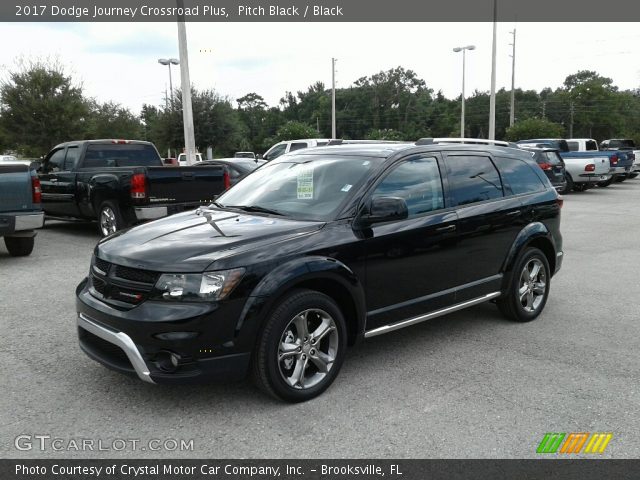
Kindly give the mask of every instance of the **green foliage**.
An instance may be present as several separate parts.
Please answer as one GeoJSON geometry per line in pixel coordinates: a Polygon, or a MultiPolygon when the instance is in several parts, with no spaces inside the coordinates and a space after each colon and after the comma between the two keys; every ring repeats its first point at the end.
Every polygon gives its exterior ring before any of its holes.
{"type": "Polygon", "coordinates": [[[81,86],[75,85],[59,64],[39,61],[21,63],[16,70],[8,72],[7,78],[0,83],[0,128],[8,135],[8,145],[24,155],[34,157],[44,155],[51,147],[60,142],[81,138],[85,130],[89,107],[83,95],[81,86]]]}
{"type": "Polygon", "coordinates": [[[316,130],[310,126],[301,122],[295,121],[288,121],[277,130],[273,144],[281,141],[298,139],[313,138],[317,138],[318,134],[316,130]]]}
{"type": "Polygon", "coordinates": [[[387,140],[398,141],[405,140],[403,133],[392,129],[371,129],[364,139],[377,140],[387,140]]]}
{"type": "Polygon", "coordinates": [[[564,127],[558,124],[545,119],[537,118],[530,118],[515,123],[512,127],[507,128],[506,133],[506,139],[512,141],[516,141],[524,139],[547,138],[564,138],[564,127]]]}
{"type": "Polygon", "coordinates": [[[143,137],[143,127],[140,119],[133,114],[127,109],[119,105],[112,102],[108,102],[104,104],[99,104],[95,101],[91,103],[90,110],[86,124],[86,131],[84,136],[87,139],[119,138],[124,139],[139,139],[143,137]]]}

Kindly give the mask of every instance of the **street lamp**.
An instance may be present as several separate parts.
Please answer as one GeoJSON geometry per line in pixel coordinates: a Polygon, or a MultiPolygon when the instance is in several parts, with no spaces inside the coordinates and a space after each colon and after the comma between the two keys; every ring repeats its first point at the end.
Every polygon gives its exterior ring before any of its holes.
{"type": "MultiPolygon", "coordinates": [[[[172,97],[173,99],[172,77],[171,70],[171,65],[179,65],[179,60],[175,58],[166,59],[162,58],[163,59],[157,59],[159,64],[168,66],[169,70],[169,83],[171,95],[171,99],[172,97]]],[[[168,104],[168,98],[166,95],[166,101],[168,104]]]]}
{"type": "Polygon", "coordinates": [[[466,50],[474,50],[476,46],[472,45],[461,47],[457,47],[452,50],[456,53],[462,51],[463,55],[463,59],[462,84],[461,109],[461,138],[465,138],[465,86],[466,50]]]}

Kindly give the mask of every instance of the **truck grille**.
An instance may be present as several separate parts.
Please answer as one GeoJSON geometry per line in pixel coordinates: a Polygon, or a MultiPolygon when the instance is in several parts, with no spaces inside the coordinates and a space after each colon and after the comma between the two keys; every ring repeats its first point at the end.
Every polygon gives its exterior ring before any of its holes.
{"type": "Polygon", "coordinates": [[[92,288],[90,291],[92,295],[108,303],[117,304],[138,305],[146,299],[153,288],[160,274],[156,272],[116,265],[94,256],[90,276],[92,288]]]}

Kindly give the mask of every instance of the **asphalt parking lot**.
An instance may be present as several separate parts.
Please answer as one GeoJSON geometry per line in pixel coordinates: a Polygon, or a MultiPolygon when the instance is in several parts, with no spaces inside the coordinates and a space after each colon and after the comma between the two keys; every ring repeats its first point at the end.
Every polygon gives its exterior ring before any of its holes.
{"type": "Polygon", "coordinates": [[[350,351],[336,383],[322,396],[305,404],[287,405],[260,394],[249,382],[185,387],[149,385],[107,370],[87,357],[77,347],[73,290],[87,272],[92,249],[98,239],[96,225],[50,222],[37,236],[34,254],[25,258],[12,258],[0,242],[0,361],[3,367],[0,379],[0,449],[2,458],[82,457],[283,458],[535,458],[538,444],[546,432],[610,432],[614,435],[603,457],[640,458],[640,311],[637,306],[640,260],[640,178],[606,188],[566,195],[562,216],[565,256],[563,268],[553,280],[549,300],[543,315],[533,323],[515,324],[502,319],[494,305],[487,304],[368,340],[350,351]],[[112,439],[194,439],[194,451],[64,451],[16,450],[13,440],[20,434],[100,439],[111,445],[112,439]]]}

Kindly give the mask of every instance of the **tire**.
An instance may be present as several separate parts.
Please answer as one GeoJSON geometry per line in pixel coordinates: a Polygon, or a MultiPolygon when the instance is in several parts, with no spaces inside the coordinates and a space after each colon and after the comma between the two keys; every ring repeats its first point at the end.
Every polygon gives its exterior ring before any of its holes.
{"type": "Polygon", "coordinates": [[[627,176],[628,179],[633,179],[637,177],[638,177],[639,173],[635,172],[637,173],[629,173],[627,176]]]}
{"type": "Polygon", "coordinates": [[[612,175],[612,177],[605,181],[599,182],[597,183],[598,187],[605,188],[611,185],[614,181],[615,176],[614,178],[612,175]]]}
{"type": "Polygon", "coordinates": [[[34,246],[34,237],[5,237],[4,240],[6,247],[8,251],[11,256],[27,256],[31,254],[33,250],[34,246]]]}
{"type": "Polygon", "coordinates": [[[587,188],[586,184],[584,183],[574,183],[572,187],[573,191],[578,192],[582,192],[586,190],[587,188]]]}
{"type": "Polygon", "coordinates": [[[620,183],[624,182],[627,178],[625,175],[619,175],[615,177],[615,181],[616,183],[620,183]]]}
{"type": "Polygon", "coordinates": [[[305,289],[299,289],[292,291],[279,301],[271,313],[259,338],[253,361],[253,378],[258,387],[273,397],[290,402],[300,402],[309,400],[319,395],[329,387],[338,374],[344,359],[347,343],[347,330],[343,314],[333,299],[319,292],[305,289]],[[321,341],[314,340],[314,333],[321,341]],[[286,344],[292,346],[283,348],[286,344]]]}
{"type": "Polygon", "coordinates": [[[97,220],[98,222],[98,230],[101,236],[104,237],[108,236],[125,227],[125,223],[122,216],[119,208],[115,202],[109,201],[105,201],[100,206],[98,210],[97,220]]]}
{"type": "Polygon", "coordinates": [[[565,178],[566,182],[565,188],[560,191],[559,193],[563,195],[567,194],[572,191],[574,183],[570,175],[569,174],[565,174],[565,178]]]}
{"type": "Polygon", "coordinates": [[[548,261],[544,253],[536,248],[527,248],[521,254],[515,265],[507,290],[496,302],[502,314],[512,321],[525,322],[535,320],[543,310],[547,300],[550,288],[550,270],[548,261]],[[538,267],[535,277],[531,279],[531,273],[538,267]],[[520,293],[526,289],[525,293],[520,293]]]}

